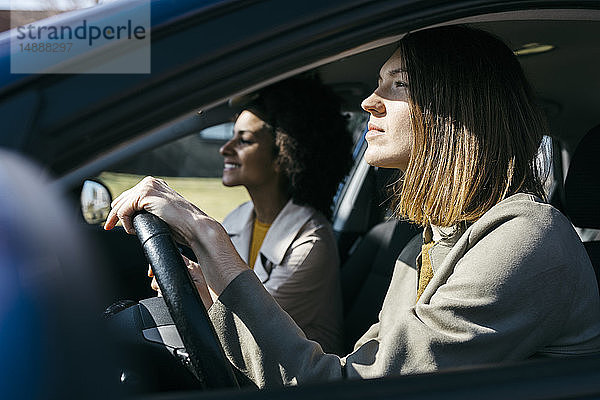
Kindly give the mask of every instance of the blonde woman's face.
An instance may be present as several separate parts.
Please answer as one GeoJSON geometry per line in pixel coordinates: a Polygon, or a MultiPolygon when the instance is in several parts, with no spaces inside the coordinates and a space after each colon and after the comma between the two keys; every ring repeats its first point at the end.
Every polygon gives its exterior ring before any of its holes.
{"type": "Polygon", "coordinates": [[[367,163],[374,166],[406,170],[413,144],[413,134],[411,125],[408,98],[408,78],[402,63],[398,49],[386,62],[380,70],[377,89],[360,104],[364,110],[370,113],[368,131],[365,137],[369,144],[364,156],[367,163]]]}

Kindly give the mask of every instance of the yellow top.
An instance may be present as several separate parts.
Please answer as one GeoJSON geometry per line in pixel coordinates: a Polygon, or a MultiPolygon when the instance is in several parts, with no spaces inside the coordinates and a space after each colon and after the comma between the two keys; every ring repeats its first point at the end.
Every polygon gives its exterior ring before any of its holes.
{"type": "Polygon", "coordinates": [[[250,245],[249,262],[249,266],[253,269],[255,264],[258,253],[261,247],[265,237],[271,225],[260,222],[256,217],[254,220],[252,238],[250,245]]]}
{"type": "Polygon", "coordinates": [[[436,242],[431,241],[422,245],[421,260],[421,265],[419,273],[418,287],[416,300],[418,301],[429,282],[433,276],[433,272],[430,258],[429,251],[433,246],[436,242]]]}

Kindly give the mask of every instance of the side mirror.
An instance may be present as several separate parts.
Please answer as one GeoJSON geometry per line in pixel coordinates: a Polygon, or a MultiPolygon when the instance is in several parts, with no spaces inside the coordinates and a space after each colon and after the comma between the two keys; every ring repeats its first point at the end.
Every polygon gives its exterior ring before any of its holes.
{"type": "Polygon", "coordinates": [[[99,224],[105,221],[111,208],[112,197],[108,188],[100,182],[90,180],[86,180],[83,185],[80,198],[82,215],[88,224],[99,224]]]}

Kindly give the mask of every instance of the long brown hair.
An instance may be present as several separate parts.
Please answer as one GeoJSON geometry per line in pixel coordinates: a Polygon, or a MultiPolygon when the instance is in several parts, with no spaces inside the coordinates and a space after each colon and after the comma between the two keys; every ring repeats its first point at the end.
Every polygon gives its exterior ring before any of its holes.
{"type": "Polygon", "coordinates": [[[534,97],[517,59],[509,48],[497,38],[485,32],[460,26],[429,29],[409,34],[400,41],[400,52],[408,77],[409,100],[414,141],[407,170],[395,185],[392,207],[396,215],[423,225],[451,226],[461,222],[473,222],[501,200],[518,192],[528,192],[544,198],[544,193],[536,157],[542,136],[546,129],[544,120],[535,103],[534,97]]]}

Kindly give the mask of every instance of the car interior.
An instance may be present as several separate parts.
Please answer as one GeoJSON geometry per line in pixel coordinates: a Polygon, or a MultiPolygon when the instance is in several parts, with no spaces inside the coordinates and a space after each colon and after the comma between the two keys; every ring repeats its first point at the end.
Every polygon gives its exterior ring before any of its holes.
{"type": "MultiPolygon", "coordinates": [[[[600,282],[600,177],[597,156],[600,152],[600,80],[597,72],[600,68],[600,11],[548,9],[482,14],[444,22],[440,24],[465,24],[496,34],[515,51],[548,119],[548,130],[541,154],[548,170],[546,184],[548,201],[569,217],[583,241],[600,282]]],[[[336,197],[333,225],[340,253],[347,351],[351,351],[354,343],[377,319],[393,270],[394,262],[405,244],[421,231],[419,227],[391,218],[387,205],[390,185],[398,176],[398,172],[368,166],[362,159],[366,144],[364,137],[366,114],[360,108],[360,103],[375,87],[379,68],[394,50],[398,36],[385,38],[339,55],[316,66],[308,65],[289,73],[315,73],[342,98],[344,110],[355,117],[355,165],[336,197]]],[[[146,277],[148,262],[137,237],[128,235],[120,228],[106,233],[97,222],[83,226],[97,251],[99,263],[106,266],[110,289],[100,296],[115,344],[120,364],[120,382],[125,393],[135,395],[165,391],[199,389],[199,383],[189,366],[189,353],[171,315],[160,298],[156,298],[146,277]]],[[[148,128],[152,133],[75,172],[65,174],[58,182],[64,187],[69,187],[73,196],[79,197],[84,179],[102,182],[101,173],[108,171],[140,174],[173,175],[179,172],[166,171],[167,165],[145,170],[140,160],[160,153],[160,149],[190,137],[200,137],[198,131],[229,122],[234,114],[226,99],[218,103],[182,116],[170,124],[148,128]]],[[[211,139],[203,143],[214,152],[225,139],[211,139]]],[[[272,77],[242,92],[249,92],[284,77],[272,77]]],[[[236,378],[241,385],[253,385],[236,372],[236,378]]],[[[180,248],[183,253],[193,258],[188,249],[180,248]]]]}
{"type": "MultiPolygon", "coordinates": [[[[507,42],[518,56],[547,116],[549,124],[548,139],[545,143],[548,172],[548,195],[550,202],[569,216],[584,238],[600,228],[593,206],[598,194],[598,175],[592,163],[594,154],[598,154],[598,130],[590,129],[598,122],[595,111],[600,101],[600,82],[594,78],[598,62],[598,51],[594,37],[600,26],[597,21],[577,21],[531,20],[522,15],[514,15],[525,20],[509,21],[505,15],[477,17],[466,22],[475,27],[492,32],[507,42]]],[[[346,350],[350,352],[355,341],[375,322],[393,272],[394,261],[406,243],[420,232],[419,228],[406,222],[390,219],[386,204],[389,193],[389,186],[398,176],[394,171],[365,166],[361,157],[366,145],[362,137],[364,133],[364,120],[359,120],[354,133],[356,138],[355,165],[352,175],[340,191],[334,221],[340,249],[346,330],[346,350]],[[350,204],[349,211],[344,212],[345,202],[350,204]]],[[[372,90],[379,67],[393,51],[396,46],[392,43],[321,66],[314,71],[341,96],[346,111],[360,115],[360,103],[372,90]]],[[[149,296],[147,281],[140,277],[147,266],[140,253],[127,259],[137,258],[142,260],[138,269],[130,268],[132,283],[127,283],[123,288],[135,301],[149,296]],[[139,288],[139,293],[131,292],[134,286],[139,288]]],[[[205,112],[209,119],[211,114],[220,115],[213,120],[220,123],[224,116],[230,118],[226,103],[205,112]]],[[[598,241],[586,241],[586,246],[598,273],[598,241]]],[[[108,245],[114,249],[116,242],[128,244],[126,251],[138,252],[139,245],[132,239],[119,238],[108,245]]],[[[151,301],[143,300],[146,310],[163,309],[151,301]]],[[[183,345],[176,334],[172,334],[172,349],[183,345]]],[[[160,317],[153,320],[171,321],[159,310],[160,317]]],[[[120,166],[120,170],[128,170],[126,163],[120,166]]],[[[156,362],[152,364],[170,365],[166,362],[156,362]]]]}
{"type": "MultiPolygon", "coordinates": [[[[590,130],[597,122],[597,106],[600,102],[600,81],[594,78],[599,56],[595,38],[600,26],[599,21],[559,21],[543,19],[533,20],[525,13],[513,15],[514,21],[504,15],[481,16],[464,21],[458,21],[493,33],[508,43],[518,56],[548,118],[550,143],[547,165],[550,169],[548,179],[548,195],[551,203],[567,214],[584,237],[600,227],[594,209],[589,209],[598,193],[598,176],[591,161],[594,154],[598,154],[598,130],[590,130]],[[575,149],[585,135],[584,148],[575,149]],[[586,193],[577,193],[585,187],[586,193]]],[[[338,196],[334,227],[338,236],[342,268],[347,351],[351,351],[353,343],[375,321],[393,272],[394,261],[405,244],[415,235],[419,234],[419,228],[403,221],[390,220],[386,204],[389,186],[398,175],[393,171],[366,167],[360,159],[366,145],[363,138],[364,120],[356,128],[356,163],[352,174],[338,196]],[[344,212],[345,202],[350,204],[349,211],[344,212]]],[[[346,112],[360,114],[360,101],[369,95],[373,89],[379,67],[394,50],[394,42],[386,45],[321,66],[312,72],[317,74],[341,96],[346,112]]],[[[143,275],[147,265],[136,240],[126,235],[109,235],[103,231],[103,240],[111,249],[112,263],[124,258],[113,250],[117,246],[129,253],[128,268],[120,268],[130,275],[118,282],[122,286],[116,296],[128,295],[131,301],[153,296],[143,275]],[[133,260],[140,260],[136,268],[133,260]]],[[[204,112],[212,124],[228,121],[232,116],[227,104],[222,104],[204,112]]],[[[598,275],[597,241],[587,241],[586,246],[594,262],[598,275]]],[[[181,346],[180,340],[174,333],[171,348],[181,346]]],[[[152,362],[168,369],[169,361],[152,362]]],[[[127,163],[120,163],[118,170],[128,170],[127,163]]],[[[154,303],[145,301],[146,308],[150,310],[154,303]]],[[[162,316],[153,319],[167,321],[162,316]]],[[[139,163],[140,155],[133,158],[139,163]]],[[[161,174],[159,169],[151,172],[161,174]]]]}

